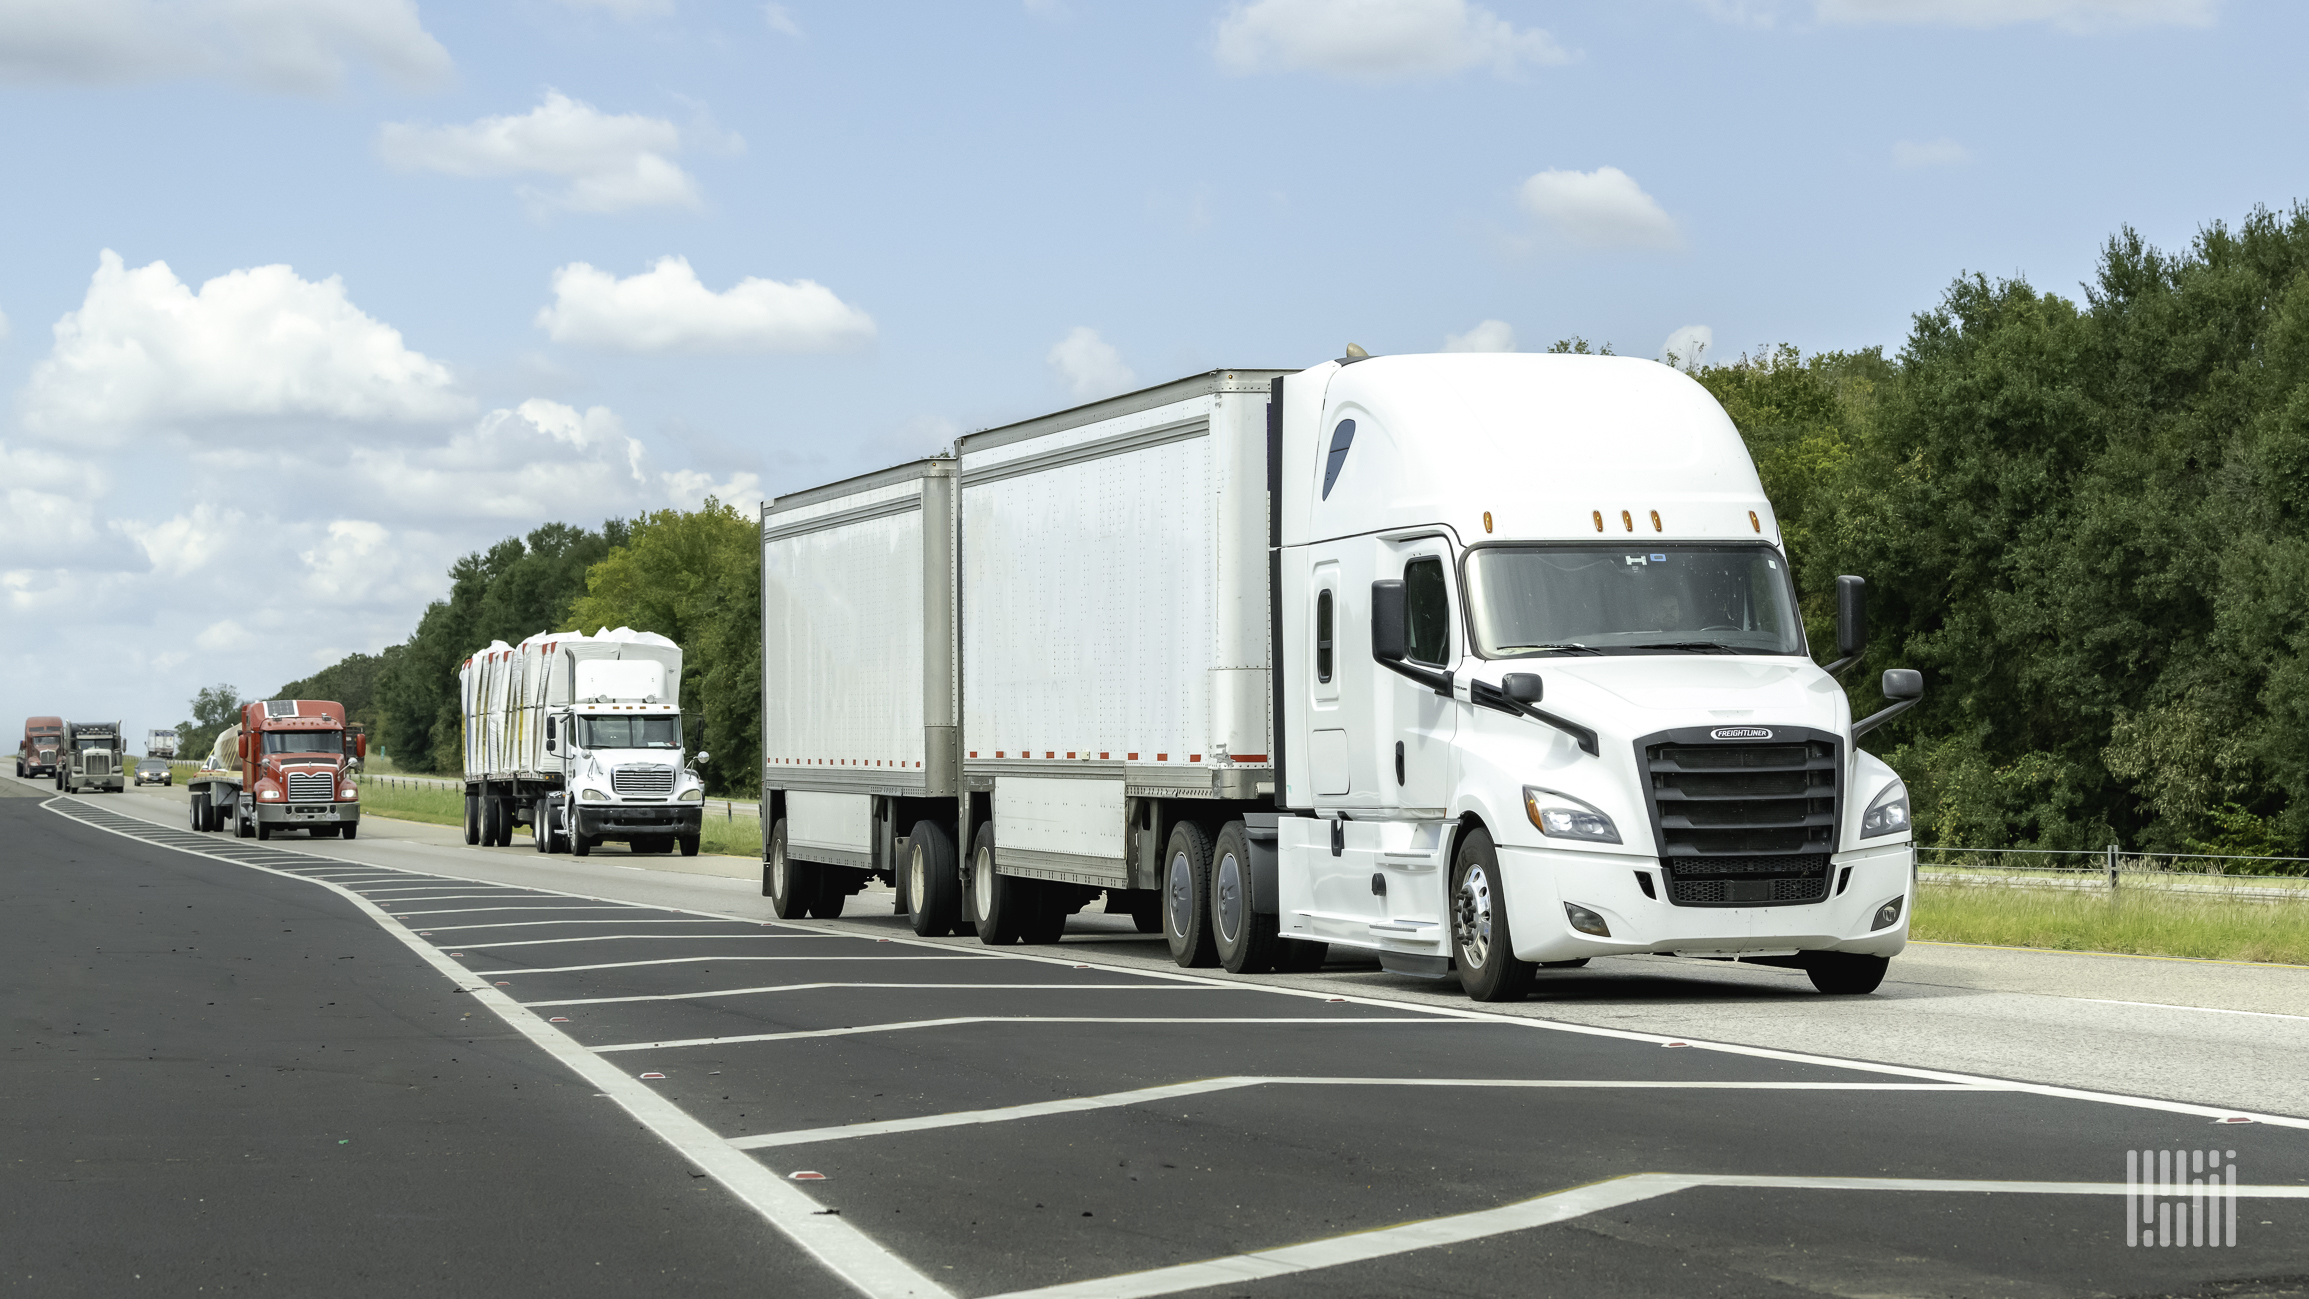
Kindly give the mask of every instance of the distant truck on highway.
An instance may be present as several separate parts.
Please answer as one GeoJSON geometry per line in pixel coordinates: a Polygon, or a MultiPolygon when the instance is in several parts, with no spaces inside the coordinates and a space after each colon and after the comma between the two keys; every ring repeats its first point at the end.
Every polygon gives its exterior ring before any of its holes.
{"type": "Polygon", "coordinates": [[[119,792],[125,787],[124,768],[128,760],[123,750],[123,731],[120,723],[93,723],[65,722],[54,772],[55,787],[62,792],[119,792]]]}
{"type": "Polygon", "coordinates": [[[16,775],[20,778],[39,777],[53,777],[63,730],[63,718],[54,716],[27,717],[18,755],[16,775]]]}
{"type": "Polygon", "coordinates": [[[698,854],[705,788],[686,759],[679,702],[682,650],[665,636],[620,628],[595,634],[540,632],[513,646],[498,641],[464,661],[459,672],[467,844],[510,846],[515,825],[530,825],[536,850],[586,856],[602,842],[625,842],[633,852],[698,854]]]}
{"type": "Polygon", "coordinates": [[[188,781],[190,826],[196,831],[232,830],[236,837],[267,840],[284,830],[303,830],[313,837],[357,838],[360,815],[359,791],[348,770],[349,761],[365,755],[365,737],[355,736],[348,749],[343,706],[335,701],[265,700],[243,705],[240,720],[220,735],[201,771],[188,781]]]}
{"type": "Polygon", "coordinates": [[[180,737],[174,729],[150,729],[148,733],[143,756],[150,758],[173,759],[176,755],[180,737]]]}
{"type": "Polygon", "coordinates": [[[1866,640],[1860,578],[1838,579],[1838,663],[1812,661],[1780,530],[1737,429],[1705,389],[1673,368],[1634,358],[1531,354],[1370,356],[1349,356],[1301,372],[1223,370],[960,438],[953,454],[778,498],[763,510],[764,887],[778,915],[829,914],[870,877],[894,879],[918,934],[973,929],[985,943],[1054,942],[1070,914],[1098,895],[1164,935],[1178,964],[1248,972],[1319,967],[1331,948],[1357,951],[1402,974],[1456,979],[1480,1001],[1524,996],[1539,969],[1622,953],[1747,960],[1802,968],[1825,993],[1872,992],[1907,939],[1914,875],[1906,787],[1857,741],[1921,695],[1917,672],[1886,672],[1887,709],[1857,719],[1833,674],[1856,662],[1866,640]]]}

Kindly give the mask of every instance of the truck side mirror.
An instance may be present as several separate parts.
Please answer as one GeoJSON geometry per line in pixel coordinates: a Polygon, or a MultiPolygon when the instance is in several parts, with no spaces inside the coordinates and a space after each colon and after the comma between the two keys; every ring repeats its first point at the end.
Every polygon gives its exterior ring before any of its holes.
{"type": "Polygon", "coordinates": [[[549,716],[545,720],[545,742],[544,746],[547,753],[558,753],[556,720],[549,716]]]}
{"type": "Polygon", "coordinates": [[[1407,656],[1407,621],[1405,584],[1399,579],[1373,581],[1371,588],[1371,642],[1373,659],[1381,662],[1394,663],[1402,662],[1407,656]]]}
{"type": "Polygon", "coordinates": [[[1882,694],[1889,700],[1904,701],[1919,699],[1923,692],[1923,682],[1921,672],[1914,669],[1888,669],[1883,675],[1881,685],[1882,694]]]}
{"type": "Polygon", "coordinates": [[[1508,673],[1502,679],[1502,685],[1505,695],[1519,703],[1534,704],[1542,702],[1544,682],[1539,675],[1532,673],[1508,673]]]}
{"type": "Polygon", "coordinates": [[[710,762],[710,753],[702,749],[696,754],[694,761],[697,764],[705,764],[710,762]]]}
{"type": "Polygon", "coordinates": [[[1839,654],[1847,658],[1857,657],[1865,648],[1868,640],[1864,594],[1866,581],[1859,576],[1846,575],[1837,577],[1837,641],[1839,654]]]}

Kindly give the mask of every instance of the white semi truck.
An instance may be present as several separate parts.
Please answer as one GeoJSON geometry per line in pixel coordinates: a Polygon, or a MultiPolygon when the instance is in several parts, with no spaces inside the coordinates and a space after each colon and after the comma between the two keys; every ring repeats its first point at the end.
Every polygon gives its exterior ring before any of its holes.
{"type": "Polygon", "coordinates": [[[685,754],[679,700],[682,652],[666,637],[623,627],[594,634],[541,632],[513,646],[496,641],[461,664],[459,676],[465,794],[465,836],[467,844],[510,846],[514,825],[530,825],[536,850],[586,856],[601,842],[624,841],[635,853],[699,852],[704,792],[702,781],[685,754]]]}
{"type": "Polygon", "coordinates": [[[178,732],[172,729],[150,729],[144,747],[144,756],[150,758],[175,759],[180,739],[178,732]]]}
{"type": "Polygon", "coordinates": [[[1887,709],[1857,720],[1833,674],[1856,662],[1865,640],[1861,580],[1838,579],[1838,663],[1811,660],[1780,531],[1737,430],[1701,385],[1671,368],[1635,358],[1516,354],[1370,357],[1351,355],[1304,371],[1220,371],[961,438],[953,454],[775,500],[764,513],[764,887],[779,915],[829,914],[870,876],[893,878],[920,934],[973,927],[984,942],[1050,941],[1092,896],[1160,927],[1182,966],[1315,969],[1331,948],[1356,949],[1405,974],[1457,978],[1479,1000],[1521,997],[1538,969],[1615,953],[1741,959],[1801,967],[1824,992],[1871,992],[1906,939],[1914,877],[1906,788],[1856,741],[1921,696],[1918,673],[1886,672],[1887,709]]]}

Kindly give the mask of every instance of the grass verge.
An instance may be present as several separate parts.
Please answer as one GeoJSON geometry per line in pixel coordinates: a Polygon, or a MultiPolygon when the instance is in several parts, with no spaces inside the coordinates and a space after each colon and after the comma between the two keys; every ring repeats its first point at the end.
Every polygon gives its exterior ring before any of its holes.
{"type": "MultiPolygon", "coordinates": [[[[463,825],[463,793],[456,789],[425,786],[391,785],[372,779],[363,781],[361,791],[364,814],[434,824],[457,826],[463,825]]],[[[758,818],[726,819],[708,815],[701,825],[701,853],[758,858],[762,847],[758,818]]],[[[516,827],[517,841],[526,842],[528,838],[526,827],[516,827]]]]}
{"type": "Polygon", "coordinates": [[[2257,902],[2144,890],[2115,896],[2097,892],[1927,883],[1919,891],[1910,935],[1923,941],[2309,965],[2309,902],[2257,902]]]}

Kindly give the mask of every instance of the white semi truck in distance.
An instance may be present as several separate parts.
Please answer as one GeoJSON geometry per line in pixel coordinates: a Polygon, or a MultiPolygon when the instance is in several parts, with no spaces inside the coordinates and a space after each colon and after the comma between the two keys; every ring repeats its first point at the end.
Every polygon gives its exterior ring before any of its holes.
{"type": "Polygon", "coordinates": [[[1801,967],[1824,992],[1871,992],[1906,941],[1915,876],[1905,787],[1856,741],[1921,696],[1918,673],[1886,672],[1887,709],[1857,720],[1834,674],[1856,662],[1865,642],[1861,579],[1838,579],[1839,663],[1812,662],[1778,525],[1737,430],[1702,386],[1672,368],[1633,358],[1513,354],[1368,357],[1350,356],[1300,372],[1223,370],[961,438],[952,454],[777,499],[764,508],[764,888],[779,915],[830,914],[870,876],[892,878],[919,934],[974,928],[984,942],[1055,941],[1071,913],[1099,894],[1163,933],[1180,965],[1316,969],[1331,948],[1358,950],[1400,973],[1457,979],[1478,1000],[1522,997],[1539,967],[1622,953],[1747,960],[1801,967]]]}
{"type": "Polygon", "coordinates": [[[150,729],[144,747],[144,756],[151,758],[175,759],[180,739],[178,732],[173,729],[150,729]]]}
{"type": "Polygon", "coordinates": [[[536,850],[586,856],[601,842],[624,841],[635,853],[699,852],[704,786],[685,754],[679,696],[683,652],[667,637],[623,627],[594,634],[539,632],[516,645],[494,642],[459,666],[466,843],[508,847],[516,824],[530,825],[536,850]]]}

